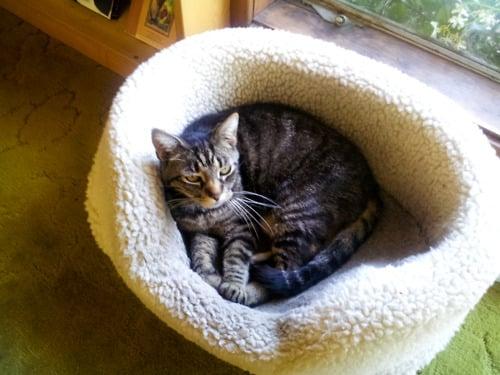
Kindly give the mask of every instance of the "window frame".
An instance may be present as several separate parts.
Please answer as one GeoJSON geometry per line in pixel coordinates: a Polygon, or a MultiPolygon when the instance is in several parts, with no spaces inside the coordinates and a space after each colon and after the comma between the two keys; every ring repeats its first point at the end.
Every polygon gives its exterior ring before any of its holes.
{"type": "Polygon", "coordinates": [[[492,80],[500,83],[500,72],[496,71],[485,65],[461,55],[459,53],[419,36],[404,29],[396,22],[378,15],[369,12],[353,4],[347,5],[337,0],[303,0],[304,3],[310,5],[317,4],[338,13],[344,14],[354,21],[375,28],[407,42],[451,61],[475,72],[483,75],[492,80]]]}

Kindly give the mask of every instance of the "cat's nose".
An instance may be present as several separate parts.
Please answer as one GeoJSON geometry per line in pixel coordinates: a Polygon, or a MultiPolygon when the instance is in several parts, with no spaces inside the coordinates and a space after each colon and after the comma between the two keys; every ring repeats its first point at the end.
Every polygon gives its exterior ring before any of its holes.
{"type": "Polygon", "coordinates": [[[207,191],[206,193],[208,197],[209,197],[215,200],[216,201],[218,201],[221,195],[221,192],[207,191]]]}
{"type": "Polygon", "coordinates": [[[222,191],[220,187],[216,186],[207,186],[205,192],[207,196],[217,201],[219,200],[222,194],[222,191]]]}

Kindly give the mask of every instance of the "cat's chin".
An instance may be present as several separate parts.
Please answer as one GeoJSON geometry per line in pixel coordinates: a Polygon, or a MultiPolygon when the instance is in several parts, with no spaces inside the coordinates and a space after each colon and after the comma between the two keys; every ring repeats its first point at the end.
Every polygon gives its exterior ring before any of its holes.
{"type": "Polygon", "coordinates": [[[205,202],[199,202],[199,206],[205,209],[215,209],[220,207],[224,205],[227,201],[228,200],[223,200],[225,201],[218,201],[213,203],[205,202]]]}
{"type": "Polygon", "coordinates": [[[206,209],[213,209],[218,207],[219,206],[218,202],[212,203],[213,202],[200,201],[202,202],[198,202],[198,204],[201,208],[206,209]]]}
{"type": "Polygon", "coordinates": [[[198,201],[198,203],[202,208],[207,209],[215,209],[220,207],[224,205],[232,198],[233,194],[234,193],[230,192],[226,194],[225,194],[218,200],[217,201],[211,198],[208,198],[198,201]]]}

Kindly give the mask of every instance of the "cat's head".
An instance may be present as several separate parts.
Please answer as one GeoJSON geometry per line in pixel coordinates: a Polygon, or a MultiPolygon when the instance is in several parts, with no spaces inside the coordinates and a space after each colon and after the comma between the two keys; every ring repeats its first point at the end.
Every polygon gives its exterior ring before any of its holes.
{"type": "Polygon", "coordinates": [[[233,113],[225,120],[216,126],[208,138],[189,144],[185,140],[158,129],[152,129],[152,140],[155,147],[157,156],[161,162],[161,176],[164,184],[169,188],[173,189],[188,199],[190,203],[194,203],[204,208],[212,208],[219,207],[232,198],[234,189],[239,187],[239,175],[238,164],[239,154],[237,148],[237,132],[239,117],[237,113],[233,113]]]}

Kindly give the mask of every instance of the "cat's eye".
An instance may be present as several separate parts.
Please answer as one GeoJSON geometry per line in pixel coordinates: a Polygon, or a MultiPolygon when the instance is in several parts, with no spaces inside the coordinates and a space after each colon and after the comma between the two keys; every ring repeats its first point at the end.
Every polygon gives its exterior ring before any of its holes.
{"type": "Polygon", "coordinates": [[[199,183],[201,181],[201,177],[198,175],[187,175],[189,176],[184,176],[183,178],[186,182],[191,183],[199,183]]]}
{"type": "Polygon", "coordinates": [[[223,176],[228,175],[231,171],[231,166],[227,165],[222,167],[221,167],[219,171],[220,175],[223,176]]]}

